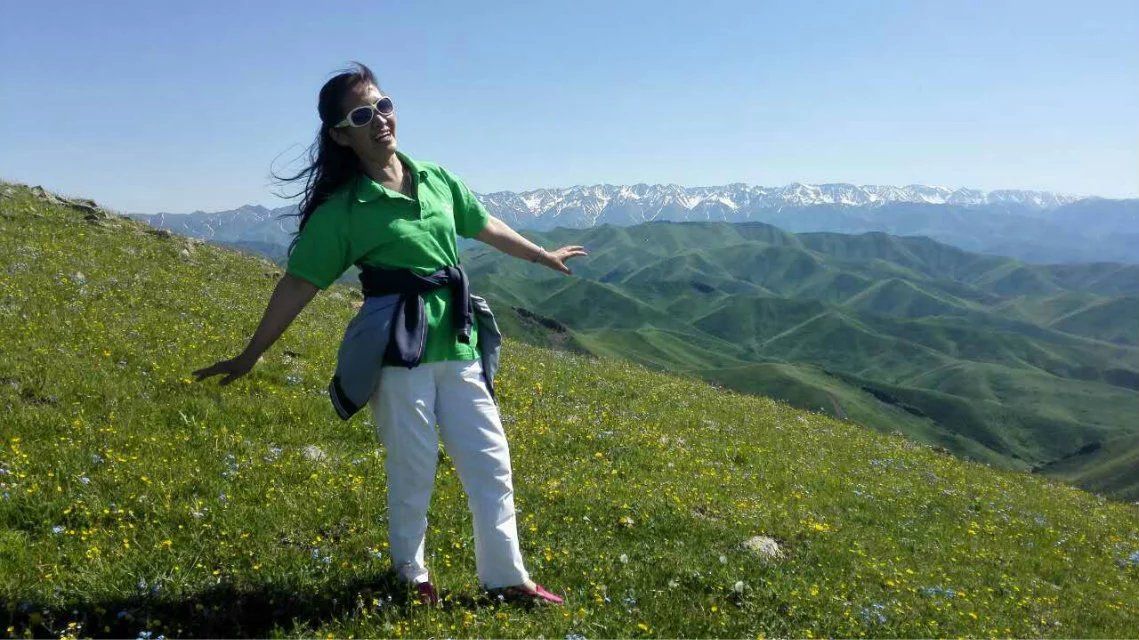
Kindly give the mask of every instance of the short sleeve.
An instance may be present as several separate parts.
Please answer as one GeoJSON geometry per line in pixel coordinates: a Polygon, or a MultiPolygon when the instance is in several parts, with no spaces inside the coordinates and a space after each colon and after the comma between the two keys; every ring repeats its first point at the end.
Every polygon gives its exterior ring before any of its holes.
{"type": "Polygon", "coordinates": [[[286,273],[310,282],[322,290],[326,289],[344,273],[350,265],[347,231],[341,222],[345,219],[336,212],[322,206],[317,208],[312,214],[301,231],[288,258],[286,273]]]}
{"type": "Polygon", "coordinates": [[[486,226],[489,221],[490,215],[460,178],[439,167],[450,186],[454,202],[454,214],[456,233],[462,237],[473,238],[479,234],[486,226]]]}

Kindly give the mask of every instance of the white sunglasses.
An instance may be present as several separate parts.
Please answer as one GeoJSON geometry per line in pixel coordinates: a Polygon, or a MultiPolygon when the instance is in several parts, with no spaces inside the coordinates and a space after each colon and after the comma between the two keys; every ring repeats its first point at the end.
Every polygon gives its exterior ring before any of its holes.
{"type": "Polygon", "coordinates": [[[343,120],[332,126],[335,128],[340,128],[349,126],[356,127],[360,127],[369,124],[376,113],[386,117],[394,113],[394,105],[390,97],[382,96],[375,102],[369,105],[362,105],[351,110],[343,120]]]}

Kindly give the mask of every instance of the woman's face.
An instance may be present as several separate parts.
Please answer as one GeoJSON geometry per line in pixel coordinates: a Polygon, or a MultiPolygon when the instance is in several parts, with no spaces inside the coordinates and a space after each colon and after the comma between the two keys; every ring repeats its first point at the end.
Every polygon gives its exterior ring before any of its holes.
{"type": "MultiPolygon", "coordinates": [[[[352,148],[362,161],[386,162],[397,149],[396,132],[396,113],[386,116],[373,112],[372,120],[366,125],[358,127],[350,126],[330,129],[332,138],[339,144],[352,148]]],[[[375,85],[355,85],[352,92],[347,95],[342,106],[344,114],[359,106],[367,106],[373,104],[383,95],[375,85]]]]}

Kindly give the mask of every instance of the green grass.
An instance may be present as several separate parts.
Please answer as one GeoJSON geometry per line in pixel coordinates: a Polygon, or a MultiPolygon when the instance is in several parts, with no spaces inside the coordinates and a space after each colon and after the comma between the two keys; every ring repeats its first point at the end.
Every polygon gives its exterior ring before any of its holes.
{"type": "Polygon", "coordinates": [[[341,286],[319,295],[250,375],[225,388],[191,381],[190,371],[236,353],[253,330],[279,272],[272,264],[233,252],[155,235],[130,220],[85,221],[76,209],[45,204],[22,189],[8,189],[0,204],[0,403],[5,407],[0,454],[0,604],[7,635],[220,636],[610,637],[631,636],[990,636],[1133,637],[1139,617],[1139,509],[1026,474],[995,470],[819,414],[621,361],[536,348],[507,336],[496,386],[511,446],[522,549],[534,578],[568,598],[566,607],[529,610],[479,600],[475,582],[471,523],[460,484],[449,459],[440,465],[427,542],[428,563],[448,599],[439,611],[409,604],[387,578],[384,457],[367,416],[338,421],[324,392],[340,336],[357,300],[341,286]],[[785,558],[765,563],[740,547],[753,535],[771,535],[784,546],[785,558]],[[308,446],[319,446],[326,458],[305,456],[308,446]]]}
{"type": "MultiPolygon", "coordinates": [[[[1097,456],[1073,456],[1091,444],[1134,442],[1139,412],[1139,355],[1134,308],[1139,290],[1139,267],[1104,263],[1042,266],[960,250],[920,237],[898,237],[885,234],[788,233],[764,224],[691,223],[648,223],[634,226],[555,230],[535,235],[544,246],[586,245],[591,255],[574,264],[575,280],[485,249],[463,254],[470,279],[497,306],[522,307],[557,319],[574,341],[594,355],[632,360],[653,369],[689,373],[733,389],[778,398],[799,407],[850,419],[880,432],[900,431],[919,441],[948,448],[956,454],[1008,468],[1052,473],[1053,463],[1065,461],[1064,478],[1122,500],[1139,500],[1139,468],[1097,456]]],[[[533,332],[518,332],[520,339],[542,347],[552,343],[533,332]]]]}
{"type": "Polygon", "coordinates": [[[1086,335],[1121,344],[1139,345],[1139,322],[1135,322],[1139,314],[1139,297],[1131,296],[1117,298],[1104,302],[1094,304],[1059,318],[1052,325],[1058,329],[1082,335],[1086,335]]]}

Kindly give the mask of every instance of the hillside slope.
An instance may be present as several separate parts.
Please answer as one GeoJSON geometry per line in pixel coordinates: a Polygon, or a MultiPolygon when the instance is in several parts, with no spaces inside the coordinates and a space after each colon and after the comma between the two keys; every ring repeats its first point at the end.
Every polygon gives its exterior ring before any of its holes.
{"type": "Polygon", "coordinates": [[[28,189],[0,185],[0,403],[5,410],[0,447],[0,602],[9,636],[281,636],[590,637],[639,636],[1130,636],[1139,626],[1139,510],[1026,474],[994,470],[821,415],[624,362],[535,348],[507,337],[497,387],[512,450],[522,546],[533,577],[567,597],[567,607],[529,611],[476,599],[470,518],[450,459],[440,464],[426,555],[448,605],[436,611],[409,605],[382,575],[387,564],[382,454],[367,415],[340,422],[324,394],[337,343],[357,299],[341,286],[319,295],[250,375],[227,387],[191,382],[190,371],[238,352],[255,326],[279,271],[265,261],[151,231],[140,224],[38,199],[28,189]],[[769,536],[781,546],[781,556],[764,562],[742,544],[752,536],[769,536]]]}
{"type": "Polygon", "coordinates": [[[1031,265],[1012,259],[967,252],[923,237],[900,237],[883,234],[789,233],[762,223],[654,222],[631,227],[602,227],[585,230],[560,229],[534,237],[543,246],[586,245],[591,254],[574,265],[575,280],[566,283],[560,275],[486,249],[463,254],[471,282],[487,291],[489,300],[556,318],[577,343],[596,355],[621,357],[664,371],[688,373],[734,389],[770,396],[886,432],[901,431],[925,443],[946,447],[959,455],[1011,469],[1050,471],[1065,460],[1063,477],[1124,500],[1139,499],[1139,468],[1076,454],[1086,448],[1131,442],[1139,432],[1139,359],[1133,310],[1139,293],[1139,266],[1115,264],[1031,265]]]}

